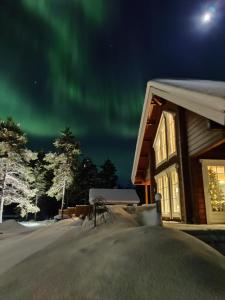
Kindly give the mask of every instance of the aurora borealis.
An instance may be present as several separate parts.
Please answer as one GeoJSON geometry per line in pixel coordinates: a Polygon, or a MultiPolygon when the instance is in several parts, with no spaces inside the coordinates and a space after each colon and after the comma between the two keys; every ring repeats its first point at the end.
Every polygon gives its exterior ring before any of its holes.
{"type": "Polygon", "coordinates": [[[200,29],[196,21],[206,7],[212,2],[224,9],[223,1],[199,1],[173,0],[168,1],[162,0],[5,0],[0,0],[0,32],[1,36],[0,59],[0,116],[4,118],[10,115],[17,121],[28,134],[34,148],[50,148],[52,140],[64,126],[69,126],[81,144],[84,153],[91,156],[98,164],[109,158],[115,163],[123,182],[129,181],[145,90],[146,82],[154,77],[186,77],[225,80],[225,62],[224,57],[225,39],[223,14],[220,12],[220,18],[213,28],[200,29]]]}

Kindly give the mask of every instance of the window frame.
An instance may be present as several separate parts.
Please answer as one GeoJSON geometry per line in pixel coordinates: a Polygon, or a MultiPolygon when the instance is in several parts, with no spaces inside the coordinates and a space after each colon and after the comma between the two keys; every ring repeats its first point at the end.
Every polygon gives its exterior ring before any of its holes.
{"type": "Polygon", "coordinates": [[[164,111],[163,113],[165,114],[166,122],[167,139],[168,146],[167,149],[168,149],[167,152],[168,156],[167,157],[168,160],[173,157],[177,155],[177,148],[176,141],[177,143],[176,132],[176,122],[175,118],[176,114],[172,112],[164,111]],[[170,137],[170,132],[168,116],[170,115],[172,117],[173,121],[174,135],[174,139],[175,151],[171,153],[168,152],[170,152],[169,149],[170,151],[170,146],[168,141],[170,137]]]}
{"type": "Polygon", "coordinates": [[[177,148],[176,141],[177,143],[176,132],[176,126],[175,113],[167,111],[163,111],[159,122],[155,137],[153,144],[153,146],[155,153],[155,157],[156,167],[158,167],[164,163],[169,160],[173,157],[177,155],[177,148]],[[159,158],[159,147],[157,147],[157,144],[160,139],[162,135],[162,131],[163,121],[164,123],[165,145],[165,147],[166,157],[163,159],[159,161],[158,156],[159,158]],[[170,148],[168,140],[169,140],[170,134],[170,127],[168,123],[169,121],[168,115],[171,115],[173,119],[174,129],[174,139],[175,151],[171,153],[169,153],[169,148],[170,148]]]}
{"type": "Polygon", "coordinates": [[[153,146],[155,153],[155,159],[158,155],[158,148],[156,152],[156,147],[157,143],[161,136],[161,132],[163,124],[164,121],[165,135],[165,145],[166,153],[166,157],[160,161],[159,160],[158,162],[156,158],[156,164],[157,168],[159,166],[168,160],[168,156],[167,143],[167,132],[166,119],[164,113],[162,113],[157,130],[153,144],[153,146]]]}
{"type": "Polygon", "coordinates": [[[162,217],[166,217],[172,219],[177,218],[181,219],[181,207],[180,188],[180,183],[178,170],[178,166],[177,164],[173,164],[173,165],[167,168],[155,176],[155,178],[157,185],[157,192],[161,193],[162,195],[163,200],[161,204],[162,206],[162,217]],[[179,191],[178,194],[178,199],[175,200],[179,202],[180,210],[179,212],[175,211],[177,212],[174,211],[173,202],[173,192],[172,173],[175,171],[177,175],[177,182],[179,191]],[[168,185],[168,200],[170,209],[169,212],[165,212],[164,192],[164,187],[163,176],[167,175],[168,185]],[[162,191],[163,193],[160,192],[158,188],[158,182],[161,178],[162,182],[162,191]]]}
{"type": "Polygon", "coordinates": [[[208,189],[209,184],[208,171],[208,167],[211,166],[224,166],[225,168],[225,160],[218,159],[201,159],[199,160],[202,165],[203,186],[204,192],[206,214],[207,224],[211,224],[224,223],[225,217],[225,212],[214,212],[212,211],[211,200],[209,196],[208,189]]]}

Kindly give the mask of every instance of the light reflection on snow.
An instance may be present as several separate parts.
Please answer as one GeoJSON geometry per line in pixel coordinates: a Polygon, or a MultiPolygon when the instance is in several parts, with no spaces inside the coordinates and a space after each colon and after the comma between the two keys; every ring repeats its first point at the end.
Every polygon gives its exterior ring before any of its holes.
{"type": "Polygon", "coordinates": [[[29,228],[34,227],[39,227],[46,226],[52,224],[52,222],[48,221],[42,221],[38,222],[32,221],[24,221],[22,222],[18,222],[19,224],[26,227],[31,227],[29,228]]]}

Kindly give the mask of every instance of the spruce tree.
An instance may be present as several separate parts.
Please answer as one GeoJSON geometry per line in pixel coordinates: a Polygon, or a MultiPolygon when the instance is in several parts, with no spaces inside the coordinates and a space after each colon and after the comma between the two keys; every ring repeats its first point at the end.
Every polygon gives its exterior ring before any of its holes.
{"type": "Polygon", "coordinates": [[[77,169],[76,178],[76,183],[74,191],[75,194],[78,199],[83,202],[87,202],[89,197],[89,190],[90,188],[94,188],[98,186],[98,171],[96,166],[92,161],[90,158],[85,158],[81,161],[80,161],[77,169]]]}
{"type": "Polygon", "coordinates": [[[104,164],[100,167],[101,169],[98,175],[98,186],[101,188],[115,188],[115,187],[117,184],[118,177],[116,174],[116,168],[109,158],[108,160],[106,160],[104,164]]]}

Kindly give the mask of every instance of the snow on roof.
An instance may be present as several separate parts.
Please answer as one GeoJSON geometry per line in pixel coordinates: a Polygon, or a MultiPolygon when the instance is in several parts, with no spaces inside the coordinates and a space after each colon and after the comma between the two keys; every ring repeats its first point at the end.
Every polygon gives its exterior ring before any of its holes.
{"type": "Polygon", "coordinates": [[[166,84],[172,86],[201,93],[225,99],[225,82],[220,81],[204,80],[192,80],[194,79],[182,80],[162,79],[156,79],[155,82],[158,82],[162,84],[166,84]]]}
{"type": "Polygon", "coordinates": [[[89,190],[89,203],[93,205],[93,201],[95,198],[100,196],[104,198],[106,203],[109,204],[137,204],[141,201],[140,200],[135,190],[131,189],[97,189],[93,188],[89,190]]]}
{"type": "Polygon", "coordinates": [[[198,114],[203,116],[222,125],[225,125],[225,82],[198,80],[176,80],[162,79],[148,82],[148,98],[151,98],[154,94],[162,98],[194,112],[198,112],[198,114]]]}
{"type": "Polygon", "coordinates": [[[193,112],[194,112],[208,119],[216,122],[222,125],[225,125],[225,82],[205,80],[190,80],[192,79],[184,80],[162,79],[158,79],[148,82],[139,130],[133,166],[131,178],[134,184],[143,138],[144,138],[144,133],[153,96],[158,96],[166,100],[193,112]]]}

